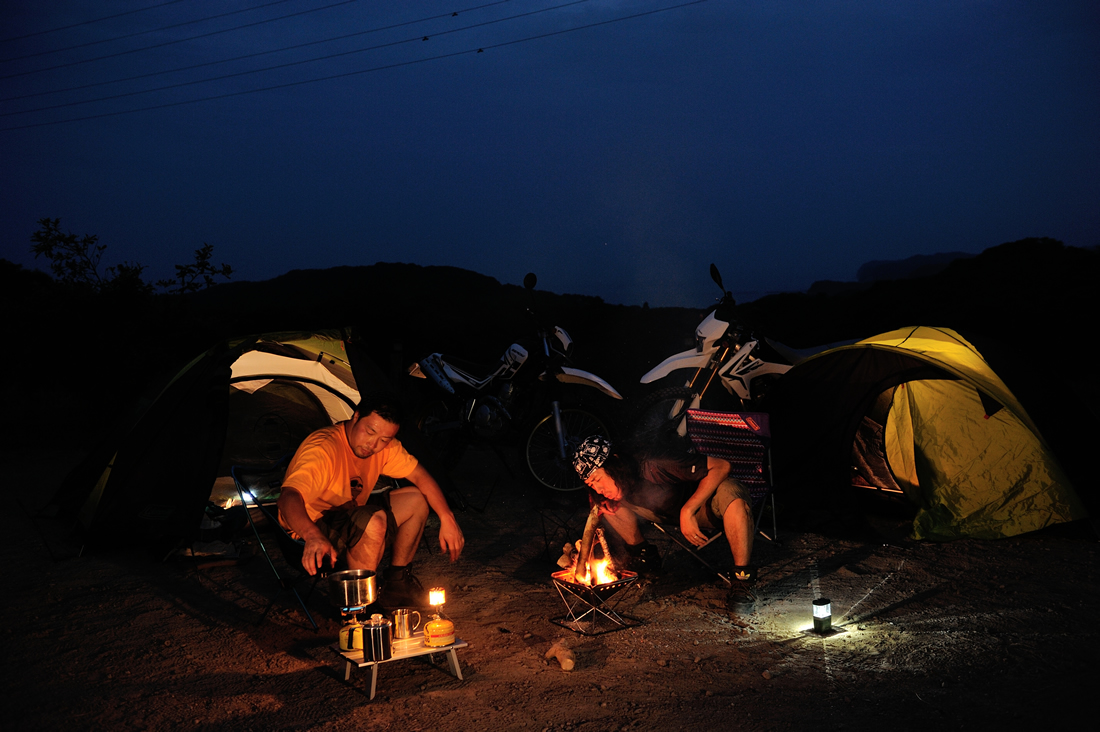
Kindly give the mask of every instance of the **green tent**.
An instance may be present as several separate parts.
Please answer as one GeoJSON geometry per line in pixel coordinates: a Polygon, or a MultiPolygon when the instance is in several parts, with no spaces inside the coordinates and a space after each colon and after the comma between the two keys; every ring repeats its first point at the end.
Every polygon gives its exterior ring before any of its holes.
{"type": "Polygon", "coordinates": [[[951,329],[925,327],[908,327],[822,352],[793,367],[776,385],[771,397],[777,482],[806,504],[818,507],[848,507],[863,487],[903,493],[918,507],[912,531],[915,538],[942,540],[964,537],[993,538],[1010,536],[1085,517],[1085,510],[1057,461],[1024,408],[971,344],[951,329]],[[854,464],[884,465],[877,480],[854,480],[854,464]]]}
{"type": "MultiPolygon", "coordinates": [[[[387,381],[368,356],[350,328],[337,331],[274,333],[234,339],[216,345],[184,366],[149,404],[117,434],[110,435],[65,479],[57,503],[77,519],[86,543],[96,545],[141,543],[161,552],[196,534],[204,509],[211,497],[221,502],[236,492],[227,478],[229,464],[268,463],[293,450],[311,430],[350,417],[362,389],[383,387],[387,381]]],[[[422,459],[427,457],[414,431],[401,431],[408,449],[422,459]]]]}

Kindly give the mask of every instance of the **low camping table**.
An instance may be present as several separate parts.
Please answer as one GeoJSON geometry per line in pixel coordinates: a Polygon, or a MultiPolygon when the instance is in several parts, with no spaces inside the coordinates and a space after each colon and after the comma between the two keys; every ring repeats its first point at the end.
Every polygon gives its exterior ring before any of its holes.
{"type": "Polygon", "coordinates": [[[433,655],[437,653],[445,653],[451,673],[459,680],[463,679],[456,652],[457,649],[467,647],[468,643],[456,637],[455,642],[445,646],[434,647],[425,645],[423,633],[418,633],[411,638],[394,640],[391,658],[381,661],[365,661],[363,650],[351,651],[341,651],[338,644],[331,647],[345,659],[345,681],[349,681],[352,669],[371,666],[370,700],[374,699],[376,695],[378,668],[380,664],[426,655],[433,655]]]}

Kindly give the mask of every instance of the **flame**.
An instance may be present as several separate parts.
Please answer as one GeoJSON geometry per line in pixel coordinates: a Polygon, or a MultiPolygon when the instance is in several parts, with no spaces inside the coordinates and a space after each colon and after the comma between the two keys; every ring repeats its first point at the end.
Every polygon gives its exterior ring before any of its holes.
{"type": "Polygon", "coordinates": [[[589,563],[588,571],[583,574],[581,574],[575,570],[574,577],[574,583],[590,586],[606,584],[617,581],[619,578],[614,573],[612,568],[610,559],[606,558],[602,558],[589,563]],[[594,575],[595,581],[591,580],[594,575]]]}

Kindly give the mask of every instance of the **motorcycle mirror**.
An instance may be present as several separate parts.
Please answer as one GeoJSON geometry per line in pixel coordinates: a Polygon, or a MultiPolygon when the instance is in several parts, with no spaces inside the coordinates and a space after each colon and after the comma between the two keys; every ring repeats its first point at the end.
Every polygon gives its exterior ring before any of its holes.
{"type": "Polygon", "coordinates": [[[710,275],[712,279],[724,292],[725,290],[723,283],[722,278],[718,269],[715,264],[711,263],[710,266],[710,275]]]}
{"type": "Polygon", "coordinates": [[[537,277],[534,273],[530,272],[525,275],[523,282],[525,289],[529,290],[533,290],[536,285],[537,281],[537,277]]]}

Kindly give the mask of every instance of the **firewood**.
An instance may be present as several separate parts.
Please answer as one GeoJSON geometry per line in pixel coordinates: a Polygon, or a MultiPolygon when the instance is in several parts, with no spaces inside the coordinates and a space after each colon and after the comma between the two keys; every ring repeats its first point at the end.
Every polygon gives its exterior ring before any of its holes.
{"type": "Polygon", "coordinates": [[[544,657],[548,660],[552,658],[557,659],[563,671],[572,671],[575,665],[575,657],[572,651],[567,648],[560,639],[552,645],[547,651],[544,657]]]}
{"type": "Polygon", "coordinates": [[[582,578],[588,573],[588,562],[591,556],[592,550],[592,545],[599,518],[599,505],[595,504],[590,510],[583,535],[580,544],[574,576],[575,583],[579,574],[582,578]]]}
{"type": "Polygon", "coordinates": [[[622,577],[615,563],[608,545],[603,529],[600,528],[596,530],[596,535],[602,549],[604,558],[608,561],[608,569],[611,574],[617,578],[622,577]]]}

